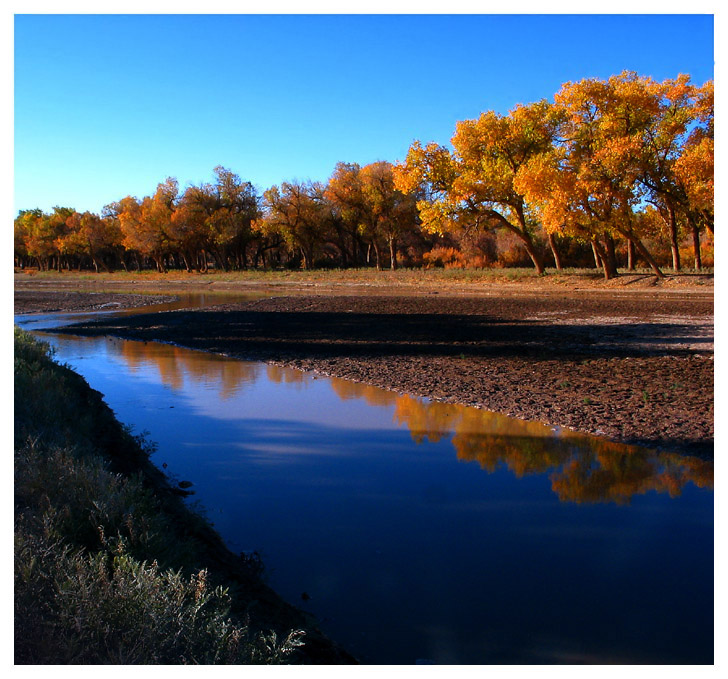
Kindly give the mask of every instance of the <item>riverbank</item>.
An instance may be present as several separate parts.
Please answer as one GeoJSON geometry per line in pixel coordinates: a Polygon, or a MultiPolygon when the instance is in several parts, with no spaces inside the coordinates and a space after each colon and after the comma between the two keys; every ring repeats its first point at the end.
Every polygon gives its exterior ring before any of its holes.
{"type": "Polygon", "coordinates": [[[205,519],[190,510],[181,499],[187,492],[148,461],[148,443],[130,436],[98,394],[79,375],[51,360],[45,347],[25,333],[15,333],[15,664],[213,664],[244,663],[347,664],[354,659],[319,632],[312,617],[283,601],[261,580],[259,559],[230,553],[205,519]]]}
{"type": "MultiPolygon", "coordinates": [[[[211,278],[208,287],[265,292],[266,298],[211,308],[97,321],[72,330],[80,334],[109,334],[127,338],[171,342],[188,347],[300,368],[446,402],[456,402],[639,445],[712,457],[713,448],[713,277],[681,277],[662,283],[651,277],[623,276],[615,282],[598,282],[594,277],[578,275],[561,284],[555,276],[510,283],[492,279],[487,283],[444,282],[439,273],[416,287],[402,284],[357,289],[356,277],[312,288],[293,283],[270,289],[268,279],[247,283],[211,278]]],[[[16,312],[23,311],[25,294],[45,294],[52,305],[60,277],[16,276],[16,312]]],[[[180,283],[167,279],[160,282],[145,281],[144,290],[171,291],[180,283]]],[[[64,285],[92,284],[65,278],[64,285]]],[[[140,289],[141,282],[127,285],[126,290],[140,289]]],[[[93,286],[108,285],[99,279],[92,279],[93,286]]]]}

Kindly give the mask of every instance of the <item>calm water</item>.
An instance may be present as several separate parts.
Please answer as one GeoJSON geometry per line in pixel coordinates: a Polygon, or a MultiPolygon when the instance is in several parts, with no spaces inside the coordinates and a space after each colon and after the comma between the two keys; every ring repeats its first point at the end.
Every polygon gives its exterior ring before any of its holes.
{"type": "Polygon", "coordinates": [[[233,551],[259,551],[267,565],[269,583],[289,601],[317,615],[323,629],[365,663],[394,664],[423,662],[457,664],[532,663],[713,663],[713,465],[696,459],[616,445],[464,407],[429,402],[354,383],[152,343],[47,335],[58,354],[100,391],[119,418],[160,445],[153,459],[178,479],[194,482],[195,497],[233,551]]]}

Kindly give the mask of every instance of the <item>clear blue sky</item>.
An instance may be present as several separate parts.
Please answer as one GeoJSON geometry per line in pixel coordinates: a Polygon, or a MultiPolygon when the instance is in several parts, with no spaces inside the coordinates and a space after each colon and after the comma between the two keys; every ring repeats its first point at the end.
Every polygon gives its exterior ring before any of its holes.
{"type": "Polygon", "coordinates": [[[457,120],[475,117],[485,110],[507,111],[517,104],[552,98],[563,82],[589,77],[606,77],[627,69],[661,80],[688,72],[699,85],[713,77],[713,19],[712,15],[393,15],[307,16],[285,15],[15,15],[15,210],[58,205],[99,212],[103,205],[127,195],[148,196],[169,175],[177,178],[181,186],[211,180],[213,167],[222,164],[263,190],[280,182],[295,179],[327,180],[337,161],[365,163],[403,159],[413,139],[448,143],[457,120]]]}

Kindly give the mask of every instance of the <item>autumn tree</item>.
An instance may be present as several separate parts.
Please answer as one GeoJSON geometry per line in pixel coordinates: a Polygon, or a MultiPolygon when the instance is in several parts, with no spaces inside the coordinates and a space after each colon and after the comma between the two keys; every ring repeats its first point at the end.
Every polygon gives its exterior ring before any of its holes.
{"type": "MultiPolygon", "coordinates": [[[[415,198],[412,194],[404,193],[396,188],[392,163],[380,161],[364,166],[361,171],[361,180],[365,222],[363,228],[371,234],[372,242],[377,243],[380,237],[388,244],[390,257],[390,269],[397,269],[397,244],[400,237],[417,226],[418,218],[415,198]]],[[[379,253],[377,249],[377,265],[381,268],[379,253]]]]}
{"type": "Polygon", "coordinates": [[[154,195],[146,197],[141,201],[129,196],[120,201],[119,219],[123,236],[124,247],[136,250],[144,256],[149,257],[154,261],[158,272],[166,273],[165,257],[170,250],[169,230],[179,185],[174,178],[169,178],[164,182],[159,184],[154,195]]]}
{"type": "Polygon", "coordinates": [[[17,266],[25,266],[27,259],[33,256],[29,254],[28,247],[30,235],[35,228],[35,222],[43,218],[43,212],[39,209],[32,209],[30,210],[21,210],[18,214],[14,221],[14,254],[17,266]]]}
{"type": "Polygon", "coordinates": [[[318,251],[325,238],[324,234],[327,220],[326,207],[324,203],[324,188],[321,183],[310,182],[284,182],[280,187],[274,186],[264,193],[264,217],[256,222],[256,229],[262,234],[279,233],[290,248],[300,254],[304,269],[311,269],[318,251]]]}
{"type": "Polygon", "coordinates": [[[252,224],[259,215],[258,197],[252,184],[241,180],[239,176],[221,166],[217,166],[214,170],[216,181],[211,187],[214,200],[214,209],[207,219],[209,245],[215,255],[217,260],[224,269],[228,269],[228,257],[232,257],[236,266],[244,269],[247,265],[245,248],[254,236],[252,224]]]}
{"type": "Polygon", "coordinates": [[[515,184],[538,210],[539,217],[548,231],[562,232],[590,239],[603,266],[606,279],[617,276],[614,237],[622,237],[632,242],[637,251],[659,277],[664,277],[654,259],[641,240],[635,214],[644,198],[638,186],[641,169],[640,161],[645,134],[653,117],[657,104],[649,89],[635,74],[626,72],[608,80],[586,79],[576,83],[566,83],[555,96],[555,107],[561,117],[560,140],[553,148],[531,158],[519,174],[515,184]]]}
{"type": "Polygon", "coordinates": [[[700,240],[699,231],[701,227],[713,233],[714,225],[714,84],[712,80],[707,82],[701,87],[696,89],[691,108],[692,118],[692,127],[683,147],[680,157],[675,160],[674,171],[676,179],[682,184],[687,200],[684,209],[692,237],[696,269],[701,269],[700,240]]]}
{"type": "Polygon", "coordinates": [[[186,233],[180,235],[196,240],[198,235],[202,237],[202,246],[212,254],[218,267],[226,271],[232,268],[245,268],[247,264],[247,246],[255,236],[252,225],[259,215],[259,199],[252,184],[243,180],[236,174],[220,165],[214,169],[215,181],[188,188],[185,192],[176,226],[186,233]]]}
{"type": "Polygon", "coordinates": [[[15,222],[16,238],[22,239],[23,245],[22,249],[29,258],[35,259],[40,270],[47,270],[54,268],[61,270],[61,253],[58,246],[69,230],[66,220],[76,211],[71,208],[55,206],[50,214],[45,213],[40,210],[30,210],[21,212],[15,222]]]}
{"type": "Polygon", "coordinates": [[[207,222],[208,215],[200,201],[196,188],[190,186],[179,199],[172,214],[168,230],[168,235],[171,246],[177,250],[181,256],[187,271],[191,272],[193,268],[198,271],[207,271],[207,258],[205,252],[208,237],[207,222]]]}
{"type": "Polygon", "coordinates": [[[261,200],[252,185],[221,165],[214,168],[214,181],[187,188],[181,196],[174,178],[159,184],[155,193],[140,200],[129,196],[105,207],[100,216],[57,207],[48,215],[39,210],[21,212],[15,220],[15,254],[18,264],[34,259],[42,270],[90,260],[97,271],[120,252],[125,269],[129,257],[153,260],[159,272],[182,261],[187,270],[206,268],[210,254],[220,269],[246,268],[252,255],[253,265],[282,262],[294,252],[307,269],[324,260],[357,266],[373,252],[380,269],[388,251],[392,269],[403,252],[417,261],[433,242],[442,247],[428,261],[461,265],[493,263],[500,248],[502,263],[522,263],[527,254],[539,274],[544,271],[545,241],[551,249],[557,269],[562,267],[560,248],[569,259],[588,257],[591,246],[596,265],[604,268],[605,279],[617,275],[617,249],[626,244],[628,270],[639,255],[659,277],[663,275],[648,247],[669,242],[674,270],[680,270],[680,245],[691,236],[696,270],[701,267],[701,232],[712,235],[714,226],[714,89],[712,79],[699,88],[685,75],[659,82],[628,71],[605,80],[594,78],[564,84],[553,100],[517,106],[504,116],[489,110],[475,119],[457,122],[450,146],[413,142],[404,161],[394,166],[384,160],[366,165],[338,162],[326,185],[310,182],[291,182],[272,187],[261,200]]]}
{"type": "Polygon", "coordinates": [[[342,263],[345,267],[350,263],[354,266],[359,266],[364,232],[361,226],[365,223],[366,211],[360,164],[338,162],[325,188],[324,197],[334,214],[334,228],[337,234],[338,246],[342,254],[342,263]]]}
{"type": "Polygon", "coordinates": [[[117,220],[110,217],[103,218],[96,214],[88,211],[81,213],[75,212],[67,218],[66,223],[69,229],[65,235],[57,240],[58,249],[64,254],[90,258],[97,273],[100,265],[107,272],[112,271],[104,256],[112,253],[114,249],[120,247],[123,237],[117,220]]]}
{"type": "Polygon", "coordinates": [[[533,158],[545,153],[552,147],[559,128],[559,112],[545,100],[534,104],[517,106],[507,116],[485,111],[478,119],[458,122],[451,141],[453,150],[433,144],[423,147],[418,141],[412,145],[404,163],[399,164],[395,173],[397,188],[406,192],[421,191],[425,197],[417,202],[424,228],[436,233],[445,233],[457,226],[472,225],[478,228],[505,228],[520,240],[539,274],[544,272],[544,261],[535,241],[538,224],[524,194],[518,188],[515,181],[521,169],[533,158]]]}
{"type": "MultiPolygon", "coordinates": [[[[690,197],[697,197],[695,189],[705,185],[703,179],[712,183],[712,146],[709,153],[697,152],[710,164],[701,168],[693,166],[684,157],[691,150],[699,150],[704,139],[712,139],[712,89],[694,87],[688,75],[680,75],[675,79],[668,79],[659,84],[647,78],[635,77],[632,83],[634,89],[641,88],[651,100],[644,107],[648,116],[641,139],[641,151],[638,158],[641,170],[638,179],[646,198],[657,210],[665,224],[671,251],[673,269],[678,272],[681,267],[679,246],[683,229],[690,229],[694,237],[696,268],[700,268],[700,248],[697,233],[700,216],[690,197]],[[699,100],[701,90],[710,93],[709,113],[705,121],[701,121],[699,100]]],[[[708,202],[712,210],[712,185],[708,202]]]]}

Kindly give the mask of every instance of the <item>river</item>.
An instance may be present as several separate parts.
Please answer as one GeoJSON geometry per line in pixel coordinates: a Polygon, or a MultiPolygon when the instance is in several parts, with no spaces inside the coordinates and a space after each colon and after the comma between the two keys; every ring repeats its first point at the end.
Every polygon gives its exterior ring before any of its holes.
{"type": "Polygon", "coordinates": [[[51,329],[78,316],[58,315],[16,317],[16,322],[52,344],[60,361],[69,364],[102,394],[119,419],[158,445],[151,459],[175,479],[192,482],[192,497],[234,552],[258,551],[266,564],[268,583],[286,599],[317,616],[322,630],[367,664],[500,664],[595,663],[704,664],[713,662],[713,464],[696,458],[621,445],[467,407],[433,402],[342,380],[160,344],[53,334],[51,329]]]}

